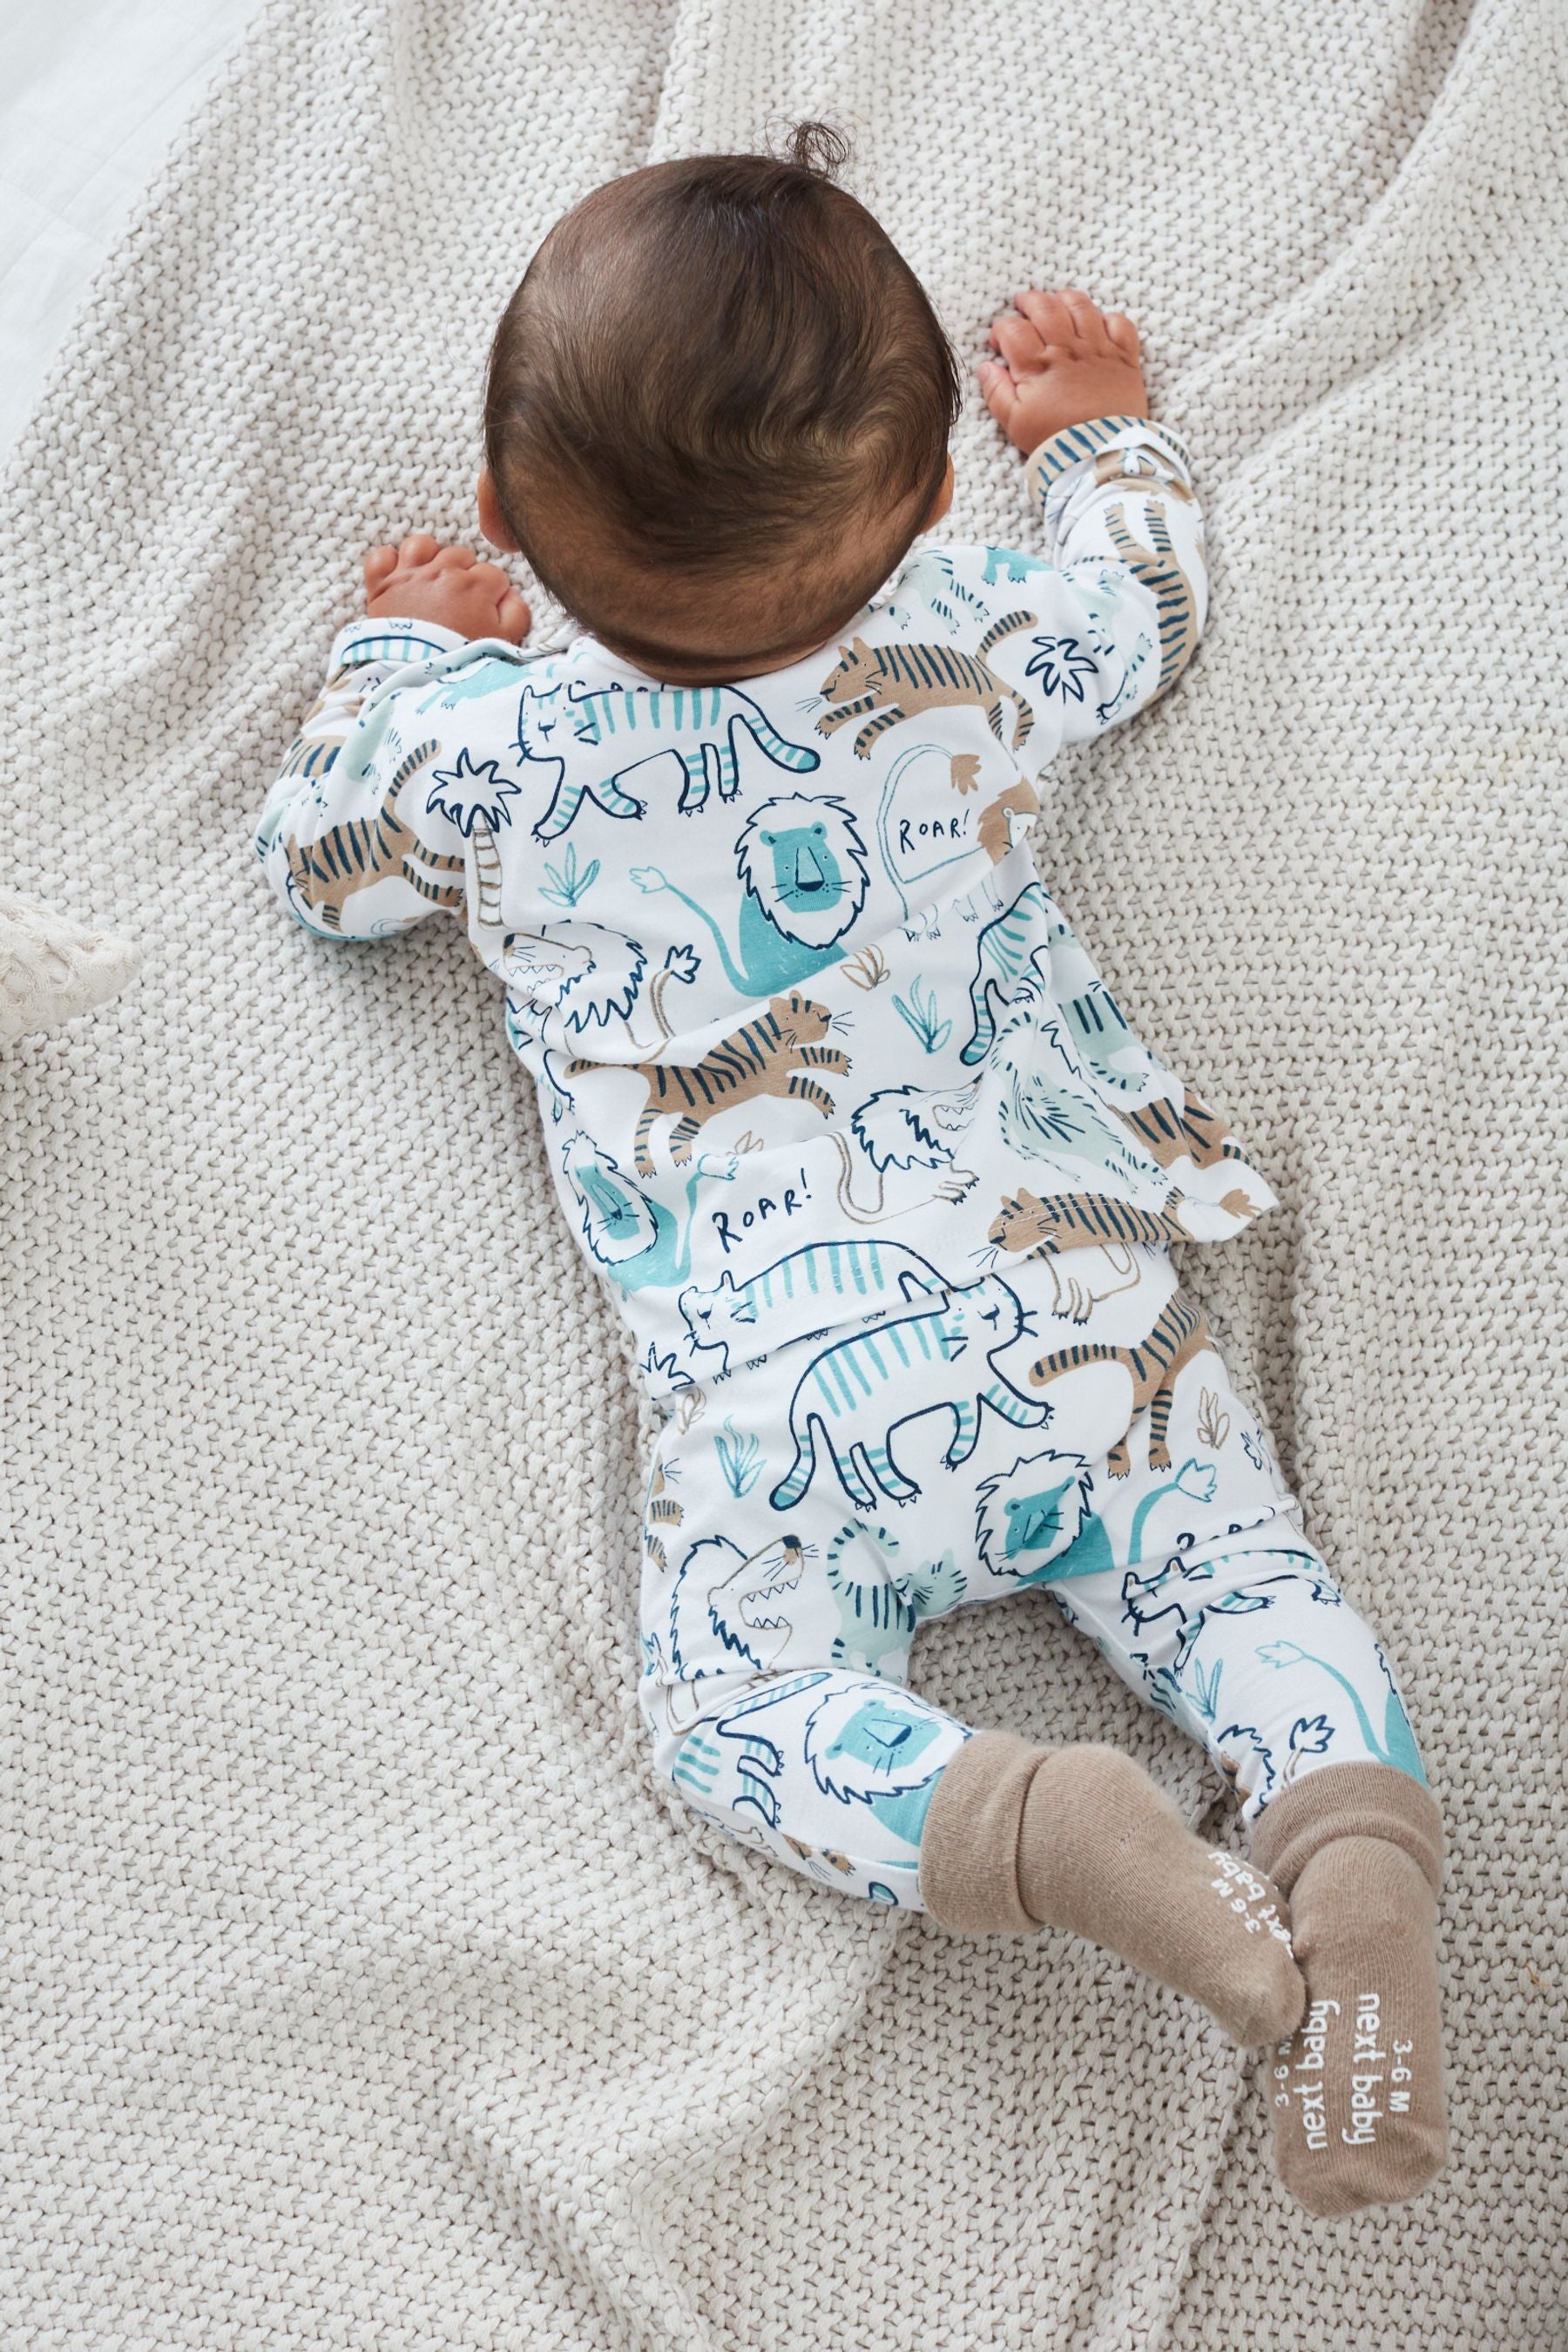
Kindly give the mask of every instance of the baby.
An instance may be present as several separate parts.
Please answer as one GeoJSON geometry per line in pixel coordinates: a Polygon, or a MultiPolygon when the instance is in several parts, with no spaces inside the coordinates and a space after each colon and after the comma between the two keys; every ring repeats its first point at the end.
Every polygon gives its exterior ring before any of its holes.
{"type": "Polygon", "coordinates": [[[1035,869],[1028,832],[1048,761],[1146,709],[1189,664],[1206,614],[1203,525],[1183,444],[1150,416],[1134,325],[1076,292],[1026,292],[994,326],[981,390],[1017,450],[1040,553],[963,544],[909,551],[949,509],[958,389],[952,353],[922,289],[874,219],[835,183],[831,139],[808,125],[784,159],[715,155],[649,167],[596,190],[552,230],[506,310],[490,356],[478,515],[490,543],[523,554],[582,632],[551,653],[521,655],[529,614],[500,567],[419,534],[366,558],[367,616],[349,625],[261,817],[257,844],[272,887],[306,927],[331,938],[379,939],[447,909],[504,985],[508,1034],[539,1090],[544,1152],[570,1224],[622,1307],[664,1424],[645,1517],[641,1700],[658,1769],[702,1816],[823,1885],[973,1934],[1071,1930],[1203,2003],[1237,2042],[1276,2044],[1268,2084],[1282,2179],[1324,2215],[1412,2196],[1440,2170],[1447,2145],[1435,1935],[1442,1831],[1386,1656],[1332,1581],[1199,1309],[1177,1287],[1169,1244],[1228,1239],[1274,1202],[1241,1144],[1136,1035],[1035,869]],[[1026,1587],[1046,1591],[1137,1691],[1201,1742],[1243,1801],[1251,1864],[1193,1835],[1162,1790],[1121,1752],[970,1728],[905,1687],[912,1636],[933,1617],[1026,1587]]]}

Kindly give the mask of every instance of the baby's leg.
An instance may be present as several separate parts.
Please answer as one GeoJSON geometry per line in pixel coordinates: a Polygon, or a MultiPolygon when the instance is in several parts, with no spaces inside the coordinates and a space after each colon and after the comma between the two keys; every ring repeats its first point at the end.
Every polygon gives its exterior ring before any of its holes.
{"type": "Polygon", "coordinates": [[[1332,2215],[1415,2195],[1445,2163],[1447,2135],[1435,1928],[1443,1837],[1409,1725],[1381,1646],[1298,1533],[1296,1517],[1255,1428],[1212,1353],[1193,1366],[1177,1398],[1176,1472],[1147,1473],[1138,1426],[1131,1437],[1134,1475],[1106,1513],[1107,1550],[1118,1566],[1056,1587],[1055,1597],[1130,1683],[1203,1744],[1242,1800],[1256,1862],[1289,1897],[1294,1953],[1307,1982],[1308,2007],[1297,2032],[1278,2050],[1269,2082],[1278,2168],[1289,2187],[1314,2211],[1332,2215]]]}
{"type": "Polygon", "coordinates": [[[1168,1800],[1130,1759],[1105,1748],[1042,1750],[1004,1733],[975,1733],[903,1688],[914,1629],[973,1591],[974,1478],[944,1465],[934,1445],[921,1459],[920,1503],[909,1513],[884,1505],[888,1525],[849,1508],[819,1465],[785,1509],[773,1507],[773,1475],[786,1455],[789,1387],[763,1365],[729,1386],[717,1439],[707,1418],[662,1449],[645,1533],[642,1703],[659,1769],[693,1808],[744,1841],[842,1892],[931,1912],[942,1923],[971,1933],[1063,1927],[1103,1943],[1165,1983],[1204,2001],[1238,2040],[1273,2040],[1295,2024],[1304,1999],[1272,1888],[1193,1838],[1168,1800]]]}
{"type": "Polygon", "coordinates": [[[826,1492],[776,1510],[771,1498],[787,1429],[763,1367],[727,1390],[724,1423],[700,1421],[684,1437],[668,1432],[655,1471],[645,1525],[640,1702],[659,1770],[690,1806],[740,1841],[839,1891],[906,1908],[920,1908],[919,1862],[925,1817],[943,1768],[968,1739],[967,1728],[903,1689],[917,1605],[893,1572],[918,1567],[889,1528],[858,1517],[826,1492]]]}
{"type": "Polygon", "coordinates": [[[724,1689],[699,1694],[710,1702],[696,1721],[684,1725],[679,1695],[645,1693],[645,1708],[654,1730],[656,1763],[694,1810],[744,1843],[837,1890],[903,1908],[921,1908],[919,1873],[924,1822],[945,1769],[969,1738],[967,1728],[884,1677],[820,1666],[751,1681],[724,1676],[724,1689]],[[673,1696],[675,1706],[665,1710],[659,1701],[673,1696]]]}
{"type": "Polygon", "coordinates": [[[748,1681],[735,1675],[707,1677],[707,1688],[644,1683],[644,1709],[654,1733],[656,1763],[692,1808],[738,1838],[841,1892],[931,1914],[958,1931],[1034,1933],[1047,1926],[1084,1936],[1206,2007],[1241,2043],[1272,2040],[1289,2029],[1302,2011],[1302,1983],[1289,1955],[1283,1906],[1267,1880],[1192,1836],[1171,1801],[1128,1756],[1105,1746],[1041,1748],[1004,1731],[976,1733],[888,1679],[823,1666],[748,1681]]]}

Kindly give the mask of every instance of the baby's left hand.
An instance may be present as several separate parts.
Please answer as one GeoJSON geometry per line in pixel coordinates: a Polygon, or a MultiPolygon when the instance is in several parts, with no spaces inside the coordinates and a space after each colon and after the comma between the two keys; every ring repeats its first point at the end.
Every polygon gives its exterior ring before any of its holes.
{"type": "Polygon", "coordinates": [[[1077,289],[1047,293],[1031,289],[1016,295],[1015,308],[995,319],[989,337],[997,357],[981,361],[977,371],[983,397],[1009,438],[1024,456],[1071,425],[1115,415],[1146,416],[1150,413],[1136,327],[1124,313],[1106,313],[1077,289]]]}
{"type": "Polygon", "coordinates": [[[473,550],[464,545],[443,547],[428,533],[414,533],[395,548],[387,544],[372,549],[363,562],[367,617],[421,620],[445,626],[466,638],[500,637],[516,645],[525,636],[531,623],[531,611],[499,564],[477,561],[473,550]]]}

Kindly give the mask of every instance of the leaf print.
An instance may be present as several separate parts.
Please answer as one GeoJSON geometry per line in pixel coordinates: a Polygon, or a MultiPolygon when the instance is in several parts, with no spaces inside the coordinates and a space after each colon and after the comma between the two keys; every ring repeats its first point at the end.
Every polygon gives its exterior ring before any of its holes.
{"type": "Polygon", "coordinates": [[[1095,675],[1097,666],[1093,656],[1079,649],[1079,640],[1074,636],[1053,637],[1039,635],[1031,640],[1037,650],[1026,665],[1026,676],[1037,680],[1046,695],[1083,702],[1086,677],[1095,675]]]}
{"type": "Polygon", "coordinates": [[[1201,1391],[1199,1413],[1196,1427],[1200,1442],[1215,1451],[1220,1450],[1227,1440],[1231,1425],[1229,1414],[1221,1410],[1218,1394],[1205,1388],[1201,1391]]]}
{"type": "Polygon", "coordinates": [[[520,794],[521,787],[515,780],[501,775],[495,760],[475,763],[465,745],[460,751],[454,769],[433,772],[432,787],[426,800],[426,812],[444,815],[469,838],[481,824],[493,834],[510,823],[510,813],[505,803],[520,794]]]}
{"type": "Polygon", "coordinates": [[[753,1434],[736,1432],[731,1417],[726,1417],[721,1433],[713,1441],[722,1474],[732,1495],[739,1500],[746,1495],[761,1475],[763,1458],[760,1443],[753,1434]]]}
{"type": "Polygon", "coordinates": [[[843,967],[846,977],[857,987],[868,992],[881,985],[889,976],[889,968],[881,950],[874,942],[858,951],[855,957],[847,960],[843,967]]]}
{"type": "Polygon", "coordinates": [[[545,880],[540,885],[540,895],[546,899],[568,908],[574,908],[591,888],[600,871],[600,861],[595,857],[579,872],[575,845],[569,842],[561,866],[546,865],[544,870],[545,880]]]}
{"type": "Polygon", "coordinates": [[[1218,1693],[1223,1673],[1223,1660],[1216,1660],[1211,1672],[1206,1676],[1201,1662],[1194,1660],[1196,1696],[1194,1703],[1199,1715],[1206,1721],[1212,1722],[1216,1719],[1218,1693]]]}
{"type": "Polygon", "coordinates": [[[921,982],[917,978],[911,984],[908,1000],[896,994],[892,1000],[896,1009],[929,1055],[939,1052],[952,1033],[952,1021],[939,1019],[939,1008],[934,990],[927,989],[922,996],[921,982]]]}

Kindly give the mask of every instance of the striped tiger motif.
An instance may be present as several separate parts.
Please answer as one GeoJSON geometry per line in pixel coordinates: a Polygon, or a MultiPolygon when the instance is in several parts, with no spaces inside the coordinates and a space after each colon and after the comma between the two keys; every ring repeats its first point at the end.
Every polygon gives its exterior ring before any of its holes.
{"type": "Polygon", "coordinates": [[[340,932],[347,901],[358,892],[391,877],[397,877],[420,896],[439,908],[454,911],[464,905],[464,857],[430,852],[395,814],[402,788],[439,750],[434,740],[416,746],[396,768],[378,811],[373,817],[344,822],[310,843],[289,842],[287,858],[289,895],[319,919],[323,929],[340,932]]]}
{"type": "Polygon", "coordinates": [[[996,1002],[1008,1006],[1026,970],[1037,967],[1036,961],[1047,949],[1036,927],[1047,917],[1047,904],[1041,885],[1032,881],[978,933],[976,969],[970,989],[973,1021],[972,1034],[959,1058],[968,1067],[985,1060],[997,1035],[996,1002]]]}
{"type": "MultiPolygon", "coordinates": [[[[1146,1339],[1131,1348],[1100,1343],[1082,1343],[1044,1355],[1030,1370],[1031,1384],[1044,1387],[1068,1372],[1090,1364],[1115,1363],[1124,1367],[1133,1381],[1129,1429],[1147,1406],[1149,1412],[1148,1464],[1152,1470],[1171,1467],[1167,1433],[1177,1375],[1187,1362],[1214,1346],[1205,1313],[1178,1292],[1171,1298],[1146,1339]]],[[[1130,1474],[1131,1459],[1125,1433],[1107,1453],[1108,1475],[1122,1478],[1130,1474]]]]}
{"type": "Polygon", "coordinates": [[[616,819],[640,819],[647,804],[623,790],[621,776],[668,752],[679,760],[684,775],[677,810],[687,814],[701,808],[709,797],[711,771],[721,801],[733,800],[740,788],[735,737],[742,727],[772,763],[792,772],[810,772],[821,764],[818,751],[782,737],[752,698],[730,686],[633,688],[611,687],[577,697],[559,686],[545,689],[524,686],[520,700],[516,747],[525,761],[559,763],[563,772],[544,817],[532,828],[535,841],[550,842],[566,832],[587,799],[616,819]],[[614,746],[614,766],[584,760],[580,747],[603,753],[614,746]]]}
{"type": "MultiPolygon", "coordinates": [[[[648,1097],[635,1130],[635,1167],[645,1179],[656,1173],[651,1146],[655,1127],[665,1117],[676,1118],[669,1138],[672,1162],[679,1167],[689,1163],[693,1144],[704,1121],[742,1103],[768,1096],[805,1103],[829,1119],[835,1108],[832,1094],[810,1074],[818,1070],[842,1076],[852,1068],[848,1055],[820,1042],[828,1033],[831,1015],[820,1005],[794,992],[772,1000],[765,1013],[724,1039],[696,1066],[652,1062],[627,1066],[646,1085],[648,1097]]],[[[570,1065],[569,1076],[583,1076],[605,1066],[580,1060],[570,1065]]]]}
{"type": "MultiPolygon", "coordinates": [[[[974,974],[970,985],[972,1032],[959,1057],[969,1067],[986,1060],[997,1040],[999,1014],[1007,1012],[1026,975],[1050,992],[1090,1082],[1108,1108],[1142,1136],[1145,1129],[1109,1097],[1136,1094],[1170,1074],[1137,1036],[1101,979],[1075,995],[1059,993],[1052,957],[1066,950],[1081,954],[1074,933],[1051,906],[1037,880],[1028,884],[978,932],[974,974]]],[[[1194,1109],[1214,1127],[1219,1124],[1193,1098],[1194,1109]]],[[[1148,1131],[1166,1141],[1157,1121],[1148,1131]]]]}
{"type": "Polygon", "coordinates": [[[841,1527],[826,1547],[825,1559],[826,1580],[838,1609],[841,1628],[833,1640],[830,1663],[869,1674],[885,1673],[889,1659],[900,1663],[907,1654],[920,1621],[903,1585],[892,1581],[885,1555],[899,1553],[899,1543],[885,1528],[853,1524],[841,1527]]]}
{"type": "Polygon", "coordinates": [[[1153,499],[1144,499],[1144,506],[1150,545],[1144,548],[1132,538],[1124,507],[1119,502],[1106,509],[1106,528],[1120,558],[1154,596],[1156,605],[1162,666],[1156,693],[1163,693],[1189,663],[1198,640],[1199,620],[1193,588],[1176,558],[1163,505],[1153,499]]]}
{"type": "Polygon", "coordinates": [[[678,1528],[685,1517],[684,1506],[668,1492],[663,1465],[656,1464],[652,1475],[645,1514],[643,1542],[645,1554],[661,1572],[668,1572],[668,1559],[662,1531],[678,1528]]]}
{"type": "Polygon", "coordinates": [[[1228,1126],[1188,1088],[1179,1111],[1168,1099],[1159,1098],[1133,1111],[1112,1107],[1114,1115],[1131,1129],[1155,1164],[1165,1170],[1184,1159],[1190,1159],[1195,1168],[1208,1168],[1229,1159],[1241,1160],[1244,1156],[1228,1126]]]}
{"type": "Polygon", "coordinates": [[[691,1350],[719,1350],[722,1359],[719,1370],[729,1370],[731,1341],[752,1356],[762,1351],[759,1325],[766,1331],[766,1345],[773,1349],[860,1314],[868,1317],[890,1303],[905,1304],[911,1292],[940,1293],[949,1286],[931,1262],[904,1244],[852,1239],[805,1244],[741,1284],[729,1270],[708,1290],[692,1284],[679,1293],[679,1303],[691,1350]]]}
{"type": "Polygon", "coordinates": [[[820,690],[835,707],[816,719],[816,731],[826,737],[861,719],[853,745],[855,757],[865,760],[880,734],[909,719],[934,709],[964,706],[980,708],[998,742],[1005,742],[1005,710],[1010,705],[1013,712],[1012,751],[1020,751],[1033,730],[1034,714],[1028,703],[989,667],[985,657],[1000,642],[1032,625],[1032,615],[1018,611],[997,619],[984,635],[974,656],[934,644],[871,647],[857,635],[838,661],[820,690]]]}
{"type": "Polygon", "coordinates": [[[790,1406],[789,1429],[796,1449],[790,1469],[770,1496],[773,1509],[789,1510],[804,1497],[816,1474],[820,1438],[849,1503],[859,1511],[876,1508],[879,1495],[901,1505],[921,1490],[895,1463],[890,1447],[899,1429],[936,1411],[950,1416],[953,1433],[941,1460],[953,1469],[971,1457],[979,1441],[982,1410],[987,1406],[1016,1428],[1036,1428],[1046,1423],[1050,1408],[1020,1395],[994,1360],[1026,1329],[1025,1313],[1014,1291],[994,1276],[950,1292],[940,1306],[835,1341],[812,1359],[798,1381],[790,1406]]]}
{"type": "Polygon", "coordinates": [[[988,1239],[1010,1254],[1047,1259],[1070,1250],[1100,1245],[1167,1247],[1170,1244],[1194,1238],[1180,1220],[1181,1194],[1172,1194],[1163,1212],[1151,1213],[1106,1195],[1058,1195],[1042,1199],[1022,1187],[1016,1195],[1003,1195],[999,1212],[988,1229],[988,1239]]]}

